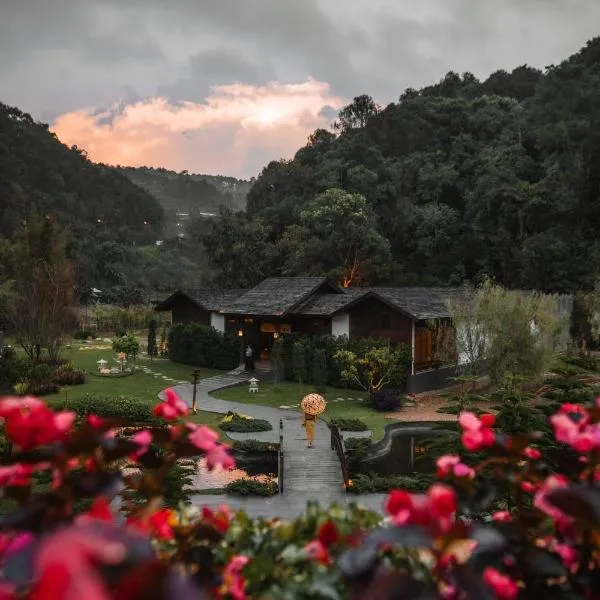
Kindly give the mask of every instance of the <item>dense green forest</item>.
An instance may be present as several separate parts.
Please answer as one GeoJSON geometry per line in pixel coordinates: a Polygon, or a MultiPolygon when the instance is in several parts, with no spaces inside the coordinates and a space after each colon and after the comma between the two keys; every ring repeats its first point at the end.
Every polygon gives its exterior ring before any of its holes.
{"type": "Polygon", "coordinates": [[[185,171],[180,173],[160,168],[142,167],[119,167],[119,171],[127,177],[134,183],[148,192],[159,201],[165,212],[165,237],[172,237],[178,233],[177,222],[181,221],[178,217],[178,213],[186,213],[192,216],[198,216],[210,214],[217,214],[222,206],[234,210],[240,210],[245,208],[247,194],[250,187],[250,182],[229,177],[191,174],[185,171]]]}
{"type": "Polygon", "coordinates": [[[440,83],[420,90],[407,89],[396,102],[380,108],[369,96],[360,96],[340,112],[333,132],[318,129],[290,161],[274,161],[265,167],[248,194],[247,215],[226,212],[202,233],[215,281],[230,286],[255,284],[264,274],[330,274],[346,285],[381,283],[406,284],[455,284],[490,277],[507,286],[566,292],[591,287],[599,272],[600,243],[600,37],[569,59],[542,72],[524,65],[510,72],[498,71],[482,82],[470,74],[448,73],[440,83]]]}
{"type": "Polygon", "coordinates": [[[157,199],[114,168],[92,163],[81,149],[68,147],[61,143],[45,124],[35,122],[31,116],[15,108],[0,104],[0,284],[9,277],[6,266],[11,244],[21,228],[34,214],[41,215],[51,214],[60,226],[67,229],[69,257],[74,261],[77,291],[80,301],[88,300],[92,286],[101,290],[105,301],[127,303],[150,299],[176,287],[198,285],[202,274],[203,253],[201,247],[189,247],[184,240],[165,240],[161,247],[155,245],[156,240],[163,238],[165,230],[165,213],[157,199]]]}

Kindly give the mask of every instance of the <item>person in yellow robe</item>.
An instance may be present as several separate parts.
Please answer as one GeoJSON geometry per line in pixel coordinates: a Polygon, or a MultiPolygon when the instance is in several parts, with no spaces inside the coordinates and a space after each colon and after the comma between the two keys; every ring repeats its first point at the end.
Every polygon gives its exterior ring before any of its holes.
{"type": "Polygon", "coordinates": [[[303,427],[305,427],[306,431],[308,445],[309,449],[313,447],[314,435],[317,417],[315,415],[311,415],[305,412],[303,422],[303,427]]]}

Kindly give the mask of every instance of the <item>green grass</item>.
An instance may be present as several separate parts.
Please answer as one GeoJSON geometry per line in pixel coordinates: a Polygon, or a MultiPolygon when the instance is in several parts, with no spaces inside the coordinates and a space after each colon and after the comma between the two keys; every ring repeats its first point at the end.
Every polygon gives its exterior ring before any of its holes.
{"type": "MultiPolygon", "coordinates": [[[[160,391],[176,384],[138,370],[133,375],[122,377],[103,377],[98,375],[97,361],[101,359],[107,360],[110,366],[118,366],[115,361],[116,353],[112,351],[109,344],[101,344],[109,348],[105,350],[90,349],[80,350],[82,345],[75,342],[71,348],[66,348],[62,353],[62,358],[71,360],[75,368],[86,372],[88,376],[86,384],[64,388],[58,394],[45,397],[49,403],[59,398],[64,399],[66,393],[68,397],[79,397],[86,394],[100,394],[129,396],[148,399],[149,404],[154,404],[160,391]]],[[[136,363],[138,367],[146,366],[154,372],[169,377],[178,381],[190,381],[193,367],[179,364],[166,359],[156,359],[152,361],[143,357],[138,357],[136,363]]],[[[223,372],[206,369],[200,369],[201,380],[223,372]]]]}
{"type": "MultiPolygon", "coordinates": [[[[383,437],[385,426],[392,421],[385,419],[385,413],[381,413],[369,408],[366,402],[359,402],[357,398],[367,399],[367,393],[351,390],[332,388],[328,388],[324,396],[328,401],[327,410],[321,417],[327,421],[336,418],[352,418],[361,419],[373,432],[372,441],[377,441],[383,437]],[[345,402],[331,402],[338,397],[345,398],[345,402]]],[[[313,386],[304,385],[302,391],[299,384],[290,382],[274,383],[263,382],[259,384],[259,392],[252,394],[248,393],[247,385],[228,388],[212,393],[215,397],[225,400],[274,407],[299,405],[302,395],[313,391],[313,386]]],[[[300,411],[299,407],[294,409],[300,411]]]]}

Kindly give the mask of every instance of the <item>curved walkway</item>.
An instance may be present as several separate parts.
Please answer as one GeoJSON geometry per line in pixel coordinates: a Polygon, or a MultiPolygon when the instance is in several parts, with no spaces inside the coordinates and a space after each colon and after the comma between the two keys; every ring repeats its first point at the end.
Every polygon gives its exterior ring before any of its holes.
{"type": "MultiPolygon", "coordinates": [[[[228,373],[201,380],[197,385],[196,409],[223,414],[232,411],[269,421],[273,427],[273,431],[249,434],[230,435],[231,438],[245,439],[250,438],[275,442],[279,442],[279,424],[281,419],[284,425],[284,493],[270,498],[241,498],[228,496],[196,495],[192,497],[192,503],[198,505],[217,506],[225,502],[234,509],[243,508],[251,516],[279,516],[285,518],[292,518],[302,513],[308,500],[318,500],[324,507],[334,503],[343,506],[356,502],[375,510],[381,510],[384,494],[360,496],[345,493],[338,457],[330,446],[330,432],[325,422],[317,420],[314,447],[310,449],[306,446],[305,432],[301,425],[302,415],[295,411],[223,400],[211,396],[210,392],[244,383],[249,380],[249,375],[237,369],[228,373]]],[[[193,385],[185,383],[174,386],[179,396],[191,406],[193,394],[193,385]]],[[[159,398],[164,399],[164,391],[159,394],[159,398]]]]}

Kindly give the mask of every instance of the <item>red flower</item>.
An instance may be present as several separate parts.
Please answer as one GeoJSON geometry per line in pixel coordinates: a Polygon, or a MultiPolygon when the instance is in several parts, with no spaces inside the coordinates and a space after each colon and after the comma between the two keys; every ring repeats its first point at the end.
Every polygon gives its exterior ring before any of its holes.
{"type": "Polygon", "coordinates": [[[331,557],[326,547],[318,540],[315,540],[308,543],[304,548],[304,550],[310,559],[320,564],[325,565],[329,565],[331,562],[331,557]]]}
{"type": "Polygon", "coordinates": [[[503,574],[491,567],[486,567],[483,572],[483,579],[486,584],[491,587],[499,600],[512,600],[518,596],[519,589],[515,581],[514,581],[508,576],[503,574]]]}
{"type": "Polygon", "coordinates": [[[493,521],[498,522],[509,522],[513,519],[509,511],[498,511],[494,513],[493,512],[492,519],[493,521]]]}
{"type": "Polygon", "coordinates": [[[93,502],[89,510],[81,515],[77,519],[77,523],[84,523],[91,520],[98,521],[113,522],[114,520],[113,515],[108,502],[104,496],[97,496],[93,502]]]}
{"type": "Polygon", "coordinates": [[[147,430],[143,430],[134,434],[131,439],[135,443],[139,445],[139,449],[129,456],[133,460],[135,460],[147,452],[153,439],[151,432],[147,430]]]}
{"type": "Polygon", "coordinates": [[[173,420],[180,416],[185,416],[189,412],[187,404],[179,398],[174,389],[170,388],[165,391],[165,401],[155,406],[153,413],[155,416],[163,418],[167,420],[173,420]]]}
{"type": "Polygon", "coordinates": [[[437,478],[443,478],[452,473],[455,477],[466,477],[473,478],[475,475],[475,471],[460,461],[460,457],[456,455],[444,455],[437,460],[436,464],[438,468],[436,475],[437,478]]]}
{"type": "Polygon", "coordinates": [[[75,419],[75,413],[71,411],[54,413],[40,400],[31,397],[27,397],[22,399],[8,398],[0,402],[0,416],[5,417],[5,426],[8,437],[22,450],[26,451],[37,447],[66,439],[75,419]]]}
{"type": "Polygon", "coordinates": [[[474,414],[470,412],[462,412],[459,416],[459,423],[463,430],[463,433],[461,438],[463,446],[468,450],[474,452],[493,445],[495,440],[494,432],[491,429],[495,421],[495,415],[487,414],[482,415],[480,419],[474,414]]]}
{"type": "Polygon", "coordinates": [[[37,471],[41,470],[50,466],[45,464],[31,465],[16,463],[15,464],[3,467],[0,467],[0,487],[11,486],[26,486],[30,484],[32,474],[37,471]]]}
{"type": "Polygon", "coordinates": [[[174,535],[173,531],[169,523],[173,513],[170,509],[161,509],[154,513],[149,519],[149,523],[152,529],[158,538],[165,540],[169,540],[173,539],[174,535]]]}
{"type": "Polygon", "coordinates": [[[339,541],[339,534],[338,530],[336,526],[332,521],[329,520],[321,525],[317,533],[317,539],[325,548],[329,548],[339,541]]]}
{"type": "Polygon", "coordinates": [[[231,517],[231,512],[228,506],[222,504],[216,512],[205,506],[202,509],[202,518],[218,531],[224,533],[228,531],[231,517]]]}
{"type": "Polygon", "coordinates": [[[541,457],[541,452],[537,449],[529,446],[525,448],[524,453],[526,457],[532,460],[539,460],[541,457]]]}

